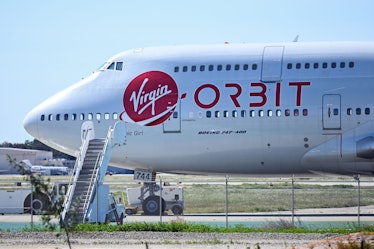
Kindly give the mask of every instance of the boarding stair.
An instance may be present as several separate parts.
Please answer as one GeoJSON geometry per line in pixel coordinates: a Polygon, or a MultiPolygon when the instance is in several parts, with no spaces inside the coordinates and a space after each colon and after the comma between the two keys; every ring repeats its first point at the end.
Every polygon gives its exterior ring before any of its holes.
{"type": "Polygon", "coordinates": [[[65,225],[72,224],[77,224],[87,222],[105,222],[108,209],[108,203],[109,187],[103,185],[104,178],[106,173],[112,150],[117,146],[125,145],[125,126],[123,122],[117,122],[114,128],[110,127],[107,134],[106,138],[95,138],[93,123],[89,121],[83,124],[81,129],[82,139],[82,143],[79,154],[77,158],[71,179],[69,183],[69,187],[63,205],[64,209],[61,215],[61,220],[65,225]]]}

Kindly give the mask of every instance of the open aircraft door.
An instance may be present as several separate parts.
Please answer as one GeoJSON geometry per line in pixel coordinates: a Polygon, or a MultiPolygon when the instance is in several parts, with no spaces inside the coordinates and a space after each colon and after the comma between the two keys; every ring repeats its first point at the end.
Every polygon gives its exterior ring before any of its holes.
{"type": "Polygon", "coordinates": [[[174,112],[172,109],[171,111],[173,112],[170,116],[163,124],[163,132],[166,133],[180,133],[181,131],[181,100],[180,98],[176,106],[175,107],[174,112]]]}
{"type": "Polygon", "coordinates": [[[326,130],[340,130],[341,128],[341,96],[338,94],[325,94],[327,95],[323,95],[322,106],[322,121],[323,129],[326,130]]]}
{"type": "Polygon", "coordinates": [[[265,48],[264,46],[263,57],[262,66],[261,77],[261,81],[264,82],[276,82],[281,81],[282,71],[282,67],[283,55],[284,47],[282,46],[266,46],[265,48]]]}

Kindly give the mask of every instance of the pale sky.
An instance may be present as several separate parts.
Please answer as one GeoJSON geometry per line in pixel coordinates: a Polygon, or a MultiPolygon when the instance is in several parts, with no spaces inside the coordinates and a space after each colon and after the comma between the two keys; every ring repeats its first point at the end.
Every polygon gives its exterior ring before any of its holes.
{"type": "Polygon", "coordinates": [[[55,1],[27,1],[13,0],[0,2],[0,75],[1,89],[0,94],[1,116],[0,142],[21,142],[34,139],[24,131],[22,121],[27,112],[51,95],[78,81],[92,72],[113,55],[124,50],[148,46],[221,43],[228,42],[232,43],[285,42],[291,41],[299,34],[299,41],[374,41],[374,0],[315,0],[311,1],[293,0],[241,0],[197,0],[179,1],[175,0],[141,1],[127,0],[55,1]]]}

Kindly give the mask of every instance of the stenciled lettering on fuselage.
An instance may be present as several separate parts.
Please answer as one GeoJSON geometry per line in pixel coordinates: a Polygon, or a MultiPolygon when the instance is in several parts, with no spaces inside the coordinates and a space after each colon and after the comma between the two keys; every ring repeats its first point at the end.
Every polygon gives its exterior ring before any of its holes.
{"type": "MultiPolygon", "coordinates": [[[[167,120],[174,111],[180,98],[186,98],[187,93],[183,93],[180,97],[178,91],[178,87],[174,79],[166,73],[159,71],[149,71],[136,76],[128,85],[125,90],[123,97],[123,104],[125,111],[121,115],[122,120],[130,119],[134,122],[142,125],[151,126],[158,125],[167,120]]],[[[224,90],[231,90],[232,93],[228,95],[236,108],[250,107],[251,108],[261,107],[272,101],[276,107],[281,106],[281,82],[275,83],[275,91],[274,100],[269,100],[268,93],[268,88],[267,84],[260,82],[247,83],[250,89],[249,93],[243,92],[243,84],[233,83],[228,83],[224,84],[224,90]],[[244,106],[237,100],[245,93],[250,100],[248,105],[244,106]]],[[[223,90],[216,85],[209,83],[202,83],[193,90],[193,99],[196,105],[203,109],[209,109],[215,107],[220,101],[223,90]],[[201,94],[211,96],[209,101],[201,99],[201,94]]],[[[295,106],[301,106],[302,102],[303,90],[306,87],[311,86],[311,82],[287,82],[286,87],[295,88],[294,101],[295,106]]]]}

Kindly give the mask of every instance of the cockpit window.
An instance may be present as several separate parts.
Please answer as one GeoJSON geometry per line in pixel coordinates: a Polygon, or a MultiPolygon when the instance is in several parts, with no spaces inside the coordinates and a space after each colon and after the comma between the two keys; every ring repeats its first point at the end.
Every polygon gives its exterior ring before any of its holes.
{"type": "Polygon", "coordinates": [[[116,65],[116,70],[120,70],[121,71],[123,66],[123,62],[117,62],[116,65]]]}
{"type": "Polygon", "coordinates": [[[112,62],[107,68],[107,69],[112,70],[114,70],[115,66],[115,62],[112,62]]]}
{"type": "Polygon", "coordinates": [[[102,71],[107,70],[111,70],[122,71],[123,67],[123,62],[107,62],[103,64],[98,70],[102,71]]]}

